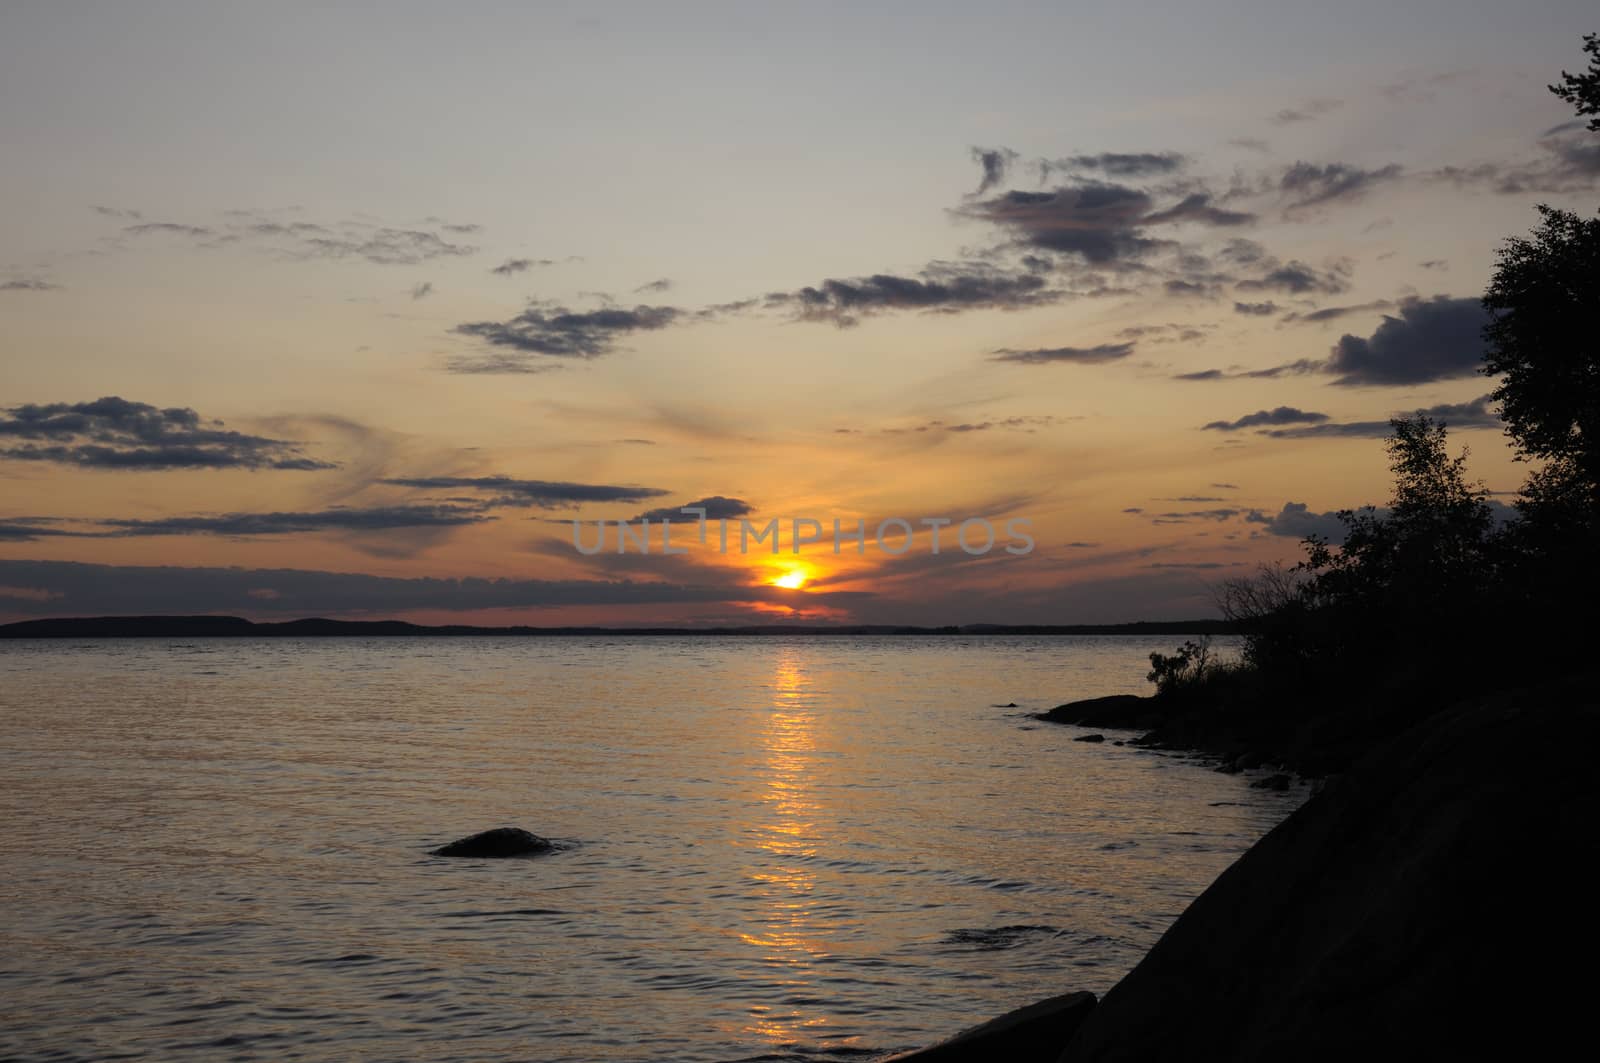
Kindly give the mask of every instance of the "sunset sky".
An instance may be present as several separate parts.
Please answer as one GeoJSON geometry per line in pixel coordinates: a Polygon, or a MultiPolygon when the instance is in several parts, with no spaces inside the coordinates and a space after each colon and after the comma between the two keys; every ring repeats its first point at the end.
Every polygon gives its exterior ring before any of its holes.
{"type": "Polygon", "coordinates": [[[1593,212],[1600,147],[1544,85],[1582,64],[1581,34],[1599,29],[1592,2],[986,4],[6,3],[0,17],[0,618],[127,613],[398,617],[430,622],[576,624],[1107,622],[1211,615],[1210,585],[1300,552],[1299,537],[1336,528],[1331,512],[1386,499],[1385,420],[1399,411],[1435,410],[1489,489],[1512,492],[1523,478],[1483,397],[1478,301],[1500,240],[1533,227],[1537,202],[1593,212]],[[570,520],[626,519],[707,499],[716,511],[784,521],[783,554],[579,555],[570,520]],[[903,556],[787,547],[789,518],[856,519],[1029,519],[1032,554],[933,552],[926,528],[903,556]]]}

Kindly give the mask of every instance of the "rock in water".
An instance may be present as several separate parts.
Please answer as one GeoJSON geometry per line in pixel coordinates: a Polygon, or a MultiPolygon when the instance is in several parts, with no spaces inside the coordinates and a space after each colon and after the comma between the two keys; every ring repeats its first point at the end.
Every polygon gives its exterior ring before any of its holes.
{"type": "Polygon", "coordinates": [[[1028,1063],[1053,1063],[1060,1051],[1095,1006],[1096,998],[1090,992],[1076,992],[1048,999],[1008,1013],[933,1046],[891,1057],[883,1063],[1028,1063]]]}
{"type": "Polygon", "coordinates": [[[1093,733],[1076,737],[1073,740],[1077,742],[1092,743],[1101,743],[1105,741],[1105,735],[1097,733],[1093,733]]]}
{"type": "Polygon", "coordinates": [[[484,858],[507,858],[537,855],[551,851],[556,847],[552,842],[520,828],[504,827],[485,831],[453,842],[432,851],[433,855],[449,857],[484,858]]]}

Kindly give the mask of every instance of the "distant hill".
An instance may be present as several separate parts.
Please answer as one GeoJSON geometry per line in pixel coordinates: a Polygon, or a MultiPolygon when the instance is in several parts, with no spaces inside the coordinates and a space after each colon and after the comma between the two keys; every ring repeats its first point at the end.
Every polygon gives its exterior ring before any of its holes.
{"type": "Polygon", "coordinates": [[[941,627],[873,625],[831,626],[774,625],[706,628],[668,627],[488,627],[465,625],[419,625],[397,620],[360,621],[308,618],[282,622],[254,622],[237,616],[142,616],[36,619],[0,625],[0,638],[37,638],[428,637],[762,636],[967,635],[1183,635],[1232,633],[1233,627],[1223,620],[1166,621],[1100,625],[1011,625],[981,624],[941,627]]]}

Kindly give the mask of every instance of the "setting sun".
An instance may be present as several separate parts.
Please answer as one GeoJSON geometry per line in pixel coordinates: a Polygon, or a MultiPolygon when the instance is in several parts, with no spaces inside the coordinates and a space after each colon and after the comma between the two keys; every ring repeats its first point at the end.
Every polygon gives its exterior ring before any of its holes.
{"type": "Polygon", "coordinates": [[[806,581],[806,573],[802,570],[794,569],[773,580],[773,585],[788,589],[798,589],[803,586],[806,581]]]}

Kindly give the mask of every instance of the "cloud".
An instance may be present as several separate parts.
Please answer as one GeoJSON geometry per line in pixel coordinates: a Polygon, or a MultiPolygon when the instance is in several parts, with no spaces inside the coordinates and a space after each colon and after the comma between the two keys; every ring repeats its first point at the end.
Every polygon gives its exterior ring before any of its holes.
{"type": "Polygon", "coordinates": [[[569,508],[585,503],[636,503],[668,494],[666,490],[630,485],[613,485],[518,479],[503,476],[471,477],[437,476],[433,477],[388,478],[377,481],[382,484],[428,490],[482,492],[493,497],[484,504],[489,506],[530,507],[545,509],[569,508]]]}
{"type": "Polygon", "coordinates": [[[1600,140],[1586,132],[1583,121],[1573,120],[1549,129],[1538,141],[1539,155],[1528,162],[1487,162],[1465,167],[1449,165],[1427,174],[1430,179],[1449,182],[1462,186],[1482,187],[1499,194],[1558,194],[1588,191],[1600,184],[1600,140]]]}
{"type": "Polygon", "coordinates": [[[1254,370],[1224,370],[1215,368],[1173,375],[1173,379],[1194,382],[1203,382],[1238,379],[1275,379],[1285,376],[1304,375],[1322,371],[1325,363],[1319,360],[1302,359],[1267,368],[1254,370]]]}
{"type": "Polygon", "coordinates": [[[1179,152],[1163,152],[1079,154],[1056,160],[1041,160],[1039,164],[1041,181],[1048,181],[1053,172],[1093,170],[1115,177],[1131,178],[1165,176],[1173,174],[1184,168],[1190,160],[1179,152]]]}
{"type": "Polygon", "coordinates": [[[1253,511],[1244,518],[1249,523],[1259,524],[1270,535],[1301,539],[1314,536],[1336,544],[1342,542],[1345,537],[1346,528],[1336,512],[1317,513],[1310,511],[1308,504],[1287,501],[1277,515],[1265,514],[1259,511],[1253,511]]]}
{"type": "Polygon", "coordinates": [[[657,521],[692,522],[697,521],[697,515],[680,512],[683,507],[704,508],[706,521],[739,519],[756,511],[751,504],[741,499],[722,496],[710,496],[695,501],[684,503],[682,507],[665,507],[649,510],[630,519],[635,523],[645,520],[657,521]]]}
{"type": "Polygon", "coordinates": [[[88,468],[129,470],[227,468],[298,470],[330,469],[335,465],[305,456],[296,443],[227,430],[221,421],[203,419],[189,408],[160,408],[111,396],[85,403],[29,404],[0,410],[0,442],[21,441],[21,445],[0,446],[0,457],[18,460],[50,462],[88,468]]]}
{"type": "Polygon", "coordinates": [[[674,286],[673,281],[668,278],[662,278],[643,284],[634,289],[634,294],[647,293],[660,293],[668,291],[674,286]]]}
{"type": "MultiPolygon", "coordinates": [[[[27,595],[7,595],[5,606],[9,612],[37,615],[272,614],[283,616],[352,615],[390,616],[411,611],[459,611],[514,608],[531,609],[581,605],[634,606],[669,603],[793,603],[795,593],[768,586],[706,585],[628,580],[532,580],[461,578],[403,578],[315,570],[125,566],[46,561],[0,561],[0,586],[26,589],[27,595]]],[[[810,605],[846,605],[872,599],[864,592],[814,592],[803,598],[810,605]]]]}
{"type": "Polygon", "coordinates": [[[1102,364],[1123,359],[1134,353],[1135,345],[1131,342],[1111,344],[1103,344],[1092,347],[1070,347],[1027,349],[1014,349],[1004,348],[994,351],[990,358],[994,361],[1031,365],[1064,363],[1087,364],[1102,364]]]}
{"type": "Polygon", "coordinates": [[[981,172],[980,184],[973,194],[980,197],[1005,182],[1012,164],[1018,156],[1016,152],[1004,147],[987,149],[974,146],[970,150],[972,159],[979,165],[981,172]]]}
{"type": "Polygon", "coordinates": [[[1478,372],[1485,351],[1481,331],[1489,318],[1477,298],[1454,298],[1441,295],[1429,299],[1411,298],[1402,301],[1397,315],[1387,315],[1370,337],[1342,336],[1332,351],[1324,370],[1338,377],[1332,383],[1342,386],[1399,386],[1473,375],[1478,372]]]}
{"type": "MultiPolygon", "coordinates": [[[[1488,407],[1492,397],[1485,395],[1468,402],[1453,404],[1442,404],[1410,411],[1400,411],[1394,416],[1423,415],[1457,429],[1498,428],[1503,425],[1498,413],[1488,407]]],[[[1354,422],[1333,422],[1300,427],[1264,430],[1260,434],[1275,438],[1292,439],[1326,437],[1385,438],[1393,432],[1389,420],[1354,422]]]]}
{"type": "Polygon", "coordinates": [[[123,232],[133,236],[156,235],[175,235],[199,238],[213,236],[213,231],[207,227],[171,222],[149,222],[124,227],[123,232]]]}
{"type": "Polygon", "coordinates": [[[1146,225],[1188,222],[1223,227],[1253,224],[1257,219],[1256,214],[1225,209],[1214,205],[1212,194],[1203,192],[1190,194],[1173,206],[1146,215],[1140,222],[1146,225]]]}
{"type": "Polygon", "coordinates": [[[61,286],[33,278],[25,278],[0,282],[0,292],[41,292],[59,290],[61,286]]]}
{"type": "Polygon", "coordinates": [[[248,512],[149,519],[109,519],[92,522],[115,537],[133,537],[204,534],[231,537],[251,537],[334,531],[372,532],[401,529],[455,527],[493,520],[478,507],[442,504],[350,508],[338,507],[312,512],[248,512]]]}
{"type": "Polygon", "coordinates": [[[1286,201],[1285,212],[1291,214],[1316,206],[1338,202],[1352,202],[1361,198],[1374,187],[1400,178],[1403,168],[1397,164],[1390,164],[1377,169],[1369,169],[1338,162],[1322,165],[1299,161],[1288,167],[1279,178],[1278,186],[1286,201]]]}
{"type": "Polygon", "coordinates": [[[1162,245],[1140,234],[1139,227],[1155,206],[1153,197],[1146,191],[1116,184],[1092,182],[1037,192],[1015,190],[960,208],[958,213],[990,223],[1010,232],[1019,243],[1038,249],[1081,256],[1087,263],[1103,265],[1141,256],[1162,245]]]}
{"type": "Polygon", "coordinates": [[[83,533],[58,527],[59,522],[52,519],[36,518],[0,519],[0,543],[30,542],[49,537],[82,537],[83,533]]]}
{"type": "Polygon", "coordinates": [[[527,354],[563,358],[591,359],[613,352],[621,338],[635,332],[660,330],[679,320],[683,312],[674,307],[639,305],[631,308],[607,307],[590,311],[578,311],[559,306],[532,304],[522,313],[504,322],[470,322],[455,326],[453,332],[481,340],[490,345],[527,354]]]}
{"type": "Polygon", "coordinates": [[[863,317],[892,310],[911,310],[950,313],[978,309],[1014,310],[1047,304],[1059,300],[1065,293],[1050,286],[1047,278],[1035,270],[1010,271],[983,263],[933,263],[915,277],[880,274],[848,280],[830,279],[791,293],[773,293],[764,300],[768,307],[792,307],[800,320],[830,322],[840,327],[854,326],[863,317]]]}
{"type": "Polygon", "coordinates": [[[1245,428],[1269,425],[1302,424],[1319,424],[1329,420],[1328,415],[1317,412],[1303,411],[1295,407],[1281,406],[1270,410],[1261,410],[1241,417],[1233,421],[1214,421],[1201,426],[1207,430],[1219,430],[1229,432],[1238,431],[1245,428]]]}
{"type": "Polygon", "coordinates": [[[1393,307],[1393,300],[1381,299],[1359,304],[1326,307],[1302,313],[1291,313],[1284,316],[1282,322],[1287,323],[1315,324],[1337,319],[1348,315],[1393,307]]]}
{"type": "Polygon", "coordinates": [[[536,266],[548,266],[556,264],[554,259],[511,258],[490,269],[490,273],[505,276],[509,276],[524,272],[536,266]]]}
{"type": "Polygon", "coordinates": [[[420,300],[432,294],[435,290],[432,282],[423,282],[414,286],[410,292],[410,296],[413,301],[420,300]]]}
{"type": "Polygon", "coordinates": [[[1285,108],[1275,113],[1270,120],[1274,125],[1284,125],[1310,121],[1343,107],[1344,101],[1337,99],[1317,98],[1310,100],[1296,108],[1285,108]]]}
{"type": "Polygon", "coordinates": [[[206,248],[242,242],[293,259],[360,259],[380,265],[415,265],[439,258],[473,255],[478,248],[454,242],[441,234],[476,230],[475,226],[442,226],[438,229],[396,228],[355,220],[326,224],[302,221],[283,221],[258,210],[229,211],[226,223],[214,226],[168,221],[144,222],[123,227],[122,232],[131,237],[169,236],[191,240],[206,248]]]}
{"type": "Polygon", "coordinates": [[[1297,260],[1282,264],[1269,260],[1259,276],[1238,281],[1237,290],[1250,292],[1277,291],[1298,296],[1308,293],[1339,294],[1348,289],[1349,267],[1341,262],[1321,270],[1297,260]]]}
{"type": "Polygon", "coordinates": [[[1279,308],[1273,301],[1255,302],[1237,302],[1233,304],[1234,313],[1250,316],[1270,316],[1276,313],[1279,308]]]}

